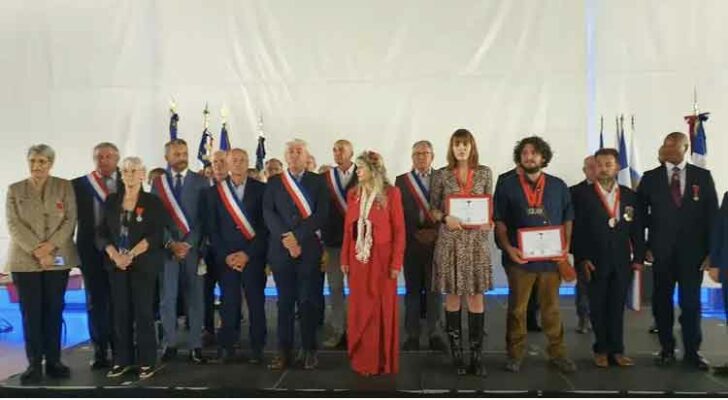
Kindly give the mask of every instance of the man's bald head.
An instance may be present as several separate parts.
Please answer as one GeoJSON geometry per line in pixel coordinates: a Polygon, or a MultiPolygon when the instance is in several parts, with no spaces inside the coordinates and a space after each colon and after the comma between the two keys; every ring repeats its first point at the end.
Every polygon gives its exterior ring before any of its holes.
{"type": "Polygon", "coordinates": [[[690,143],[687,135],[681,132],[670,132],[665,138],[663,144],[665,161],[675,164],[680,164],[683,160],[689,148],[690,143]]]}
{"type": "Polygon", "coordinates": [[[583,168],[582,170],[584,174],[586,179],[590,182],[594,182],[597,177],[597,166],[596,159],[594,155],[590,155],[585,157],[583,163],[583,168]]]}

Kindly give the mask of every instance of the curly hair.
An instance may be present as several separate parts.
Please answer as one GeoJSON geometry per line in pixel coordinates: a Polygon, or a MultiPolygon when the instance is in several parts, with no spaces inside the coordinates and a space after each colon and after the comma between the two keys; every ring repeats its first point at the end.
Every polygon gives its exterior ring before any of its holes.
{"type": "Polygon", "coordinates": [[[513,160],[516,165],[521,165],[521,154],[524,148],[528,145],[533,146],[535,152],[539,154],[543,157],[543,163],[541,168],[547,168],[553,157],[553,153],[549,144],[539,136],[531,136],[523,139],[516,144],[513,153],[513,160]]]}
{"type": "MultiPolygon", "coordinates": [[[[356,159],[357,167],[365,167],[370,171],[373,183],[373,188],[376,194],[376,200],[382,204],[386,204],[386,189],[392,185],[387,178],[387,173],[382,156],[376,152],[367,150],[361,153],[356,159]]],[[[361,185],[358,185],[358,193],[361,197],[361,185]]]]}

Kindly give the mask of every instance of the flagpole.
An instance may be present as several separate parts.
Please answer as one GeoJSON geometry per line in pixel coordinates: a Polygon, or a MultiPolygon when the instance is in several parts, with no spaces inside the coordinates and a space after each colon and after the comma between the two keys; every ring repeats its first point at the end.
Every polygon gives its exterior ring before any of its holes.
{"type": "Polygon", "coordinates": [[[209,131],[209,117],[210,113],[209,109],[208,102],[205,102],[205,107],[203,111],[203,116],[204,128],[203,133],[208,132],[210,140],[206,144],[206,152],[208,160],[212,153],[214,139],[213,135],[209,131]]]}

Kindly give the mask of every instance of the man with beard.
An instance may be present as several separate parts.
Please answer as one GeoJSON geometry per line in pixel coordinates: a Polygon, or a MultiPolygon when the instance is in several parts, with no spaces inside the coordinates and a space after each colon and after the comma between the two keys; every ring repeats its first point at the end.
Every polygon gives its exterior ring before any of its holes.
{"type": "MultiPolygon", "coordinates": [[[[576,185],[570,187],[570,191],[575,215],[575,219],[573,229],[573,234],[572,247],[576,247],[580,240],[592,240],[589,236],[581,233],[579,224],[581,208],[580,207],[581,202],[580,197],[584,194],[591,195],[592,188],[589,186],[595,181],[597,173],[597,166],[595,156],[591,155],[584,159],[582,170],[586,178],[576,185]]],[[[577,280],[575,288],[575,299],[578,321],[577,332],[581,334],[587,333],[590,329],[589,314],[589,298],[587,292],[587,281],[582,273],[584,269],[577,269],[577,280]]]]}
{"type": "Polygon", "coordinates": [[[302,350],[298,358],[304,369],[315,369],[318,363],[316,352],[316,332],[321,313],[321,278],[320,267],[323,248],[320,238],[320,232],[328,215],[329,200],[324,177],[306,170],[306,163],[309,154],[306,142],[296,139],[286,144],[285,158],[289,168],[269,179],[264,196],[263,210],[265,222],[270,234],[268,254],[278,293],[278,354],[268,367],[276,371],[290,367],[294,340],[295,304],[299,307],[302,350]]]}
{"type": "Polygon", "coordinates": [[[623,326],[623,313],[633,270],[641,270],[644,258],[645,248],[642,221],[636,195],[631,189],[618,184],[616,178],[620,168],[618,160],[620,156],[615,149],[603,148],[595,153],[595,160],[597,167],[597,181],[586,185],[575,199],[580,203],[574,207],[579,209],[575,223],[575,234],[582,235],[580,239],[574,238],[574,256],[582,276],[582,283],[586,285],[591,313],[590,316],[595,337],[593,349],[595,366],[605,369],[611,363],[621,367],[633,366],[634,362],[624,355],[623,326]]]}
{"type": "Polygon", "coordinates": [[[648,248],[654,259],[653,271],[654,283],[653,302],[661,347],[661,351],[655,361],[660,366],[669,366],[675,362],[675,339],[673,333],[674,316],[673,297],[676,283],[679,291],[680,319],[684,349],[683,361],[686,365],[702,370],[709,370],[709,363],[699,352],[702,339],[700,289],[704,271],[710,267],[709,249],[713,223],[718,209],[718,199],[711,173],[704,169],[687,163],[685,156],[689,148],[689,138],[681,132],[672,132],[666,136],[660,158],[664,158],[665,164],[645,173],[638,188],[638,193],[644,213],[647,217],[649,235],[648,248]]]}
{"type": "Polygon", "coordinates": [[[565,255],[569,248],[573,217],[573,210],[568,188],[561,179],[544,173],[542,169],[548,166],[553,154],[549,145],[537,135],[521,140],[515,147],[513,154],[514,161],[520,166],[520,171],[504,180],[495,196],[495,207],[496,235],[501,247],[509,257],[507,269],[509,292],[506,339],[508,358],[505,369],[512,372],[520,371],[525,351],[527,333],[525,319],[528,300],[536,283],[537,288],[543,328],[548,340],[547,352],[552,366],[567,374],[576,371],[576,365],[567,357],[563,337],[564,333],[559,310],[559,288],[561,280],[557,263],[565,262],[565,255]],[[534,227],[551,227],[564,229],[563,255],[547,260],[530,262],[525,260],[521,249],[516,247],[519,229],[534,227]]]}
{"type": "Polygon", "coordinates": [[[204,315],[204,305],[203,294],[204,276],[198,275],[199,253],[203,231],[200,206],[205,190],[209,188],[208,179],[188,169],[188,146],[183,139],[175,139],[165,144],[165,159],[168,165],[165,175],[157,178],[152,185],[152,193],[160,197],[171,222],[165,235],[168,239],[165,245],[168,251],[161,277],[161,301],[160,308],[164,337],[162,361],[171,361],[177,356],[177,312],[176,308],[180,284],[185,295],[189,325],[188,341],[189,357],[192,362],[198,364],[207,362],[202,353],[201,337],[204,315]]]}

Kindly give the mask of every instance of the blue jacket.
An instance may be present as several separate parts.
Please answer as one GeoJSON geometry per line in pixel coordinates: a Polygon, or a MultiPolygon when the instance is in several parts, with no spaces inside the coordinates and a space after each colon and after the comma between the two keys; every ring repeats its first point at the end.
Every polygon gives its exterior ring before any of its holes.
{"type": "MultiPolygon", "coordinates": [[[[190,232],[186,235],[182,234],[177,225],[172,222],[167,227],[165,235],[165,243],[169,240],[180,241],[184,241],[191,245],[193,250],[199,250],[201,246],[201,240],[203,236],[203,227],[202,220],[203,214],[201,204],[204,204],[203,197],[206,189],[210,187],[208,179],[194,172],[188,170],[183,182],[181,193],[179,201],[190,228],[190,232]]],[[[155,184],[150,193],[160,196],[155,184]]],[[[168,171],[166,176],[169,177],[170,172],[168,171]]],[[[174,178],[170,178],[170,182],[173,182],[174,178]]],[[[170,217],[169,221],[173,221],[169,212],[170,217]]]]}
{"type": "Polygon", "coordinates": [[[723,198],[721,207],[715,220],[711,246],[711,259],[712,265],[718,267],[725,272],[728,272],[728,192],[726,192],[723,198]]]}

